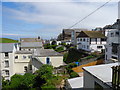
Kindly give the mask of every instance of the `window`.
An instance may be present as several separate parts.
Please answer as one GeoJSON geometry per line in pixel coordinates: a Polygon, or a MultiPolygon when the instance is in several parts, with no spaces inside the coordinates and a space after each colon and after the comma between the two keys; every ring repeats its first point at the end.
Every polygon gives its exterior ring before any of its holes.
{"type": "Polygon", "coordinates": [[[9,56],[8,52],[5,52],[5,57],[8,57],[9,56]]]}
{"type": "Polygon", "coordinates": [[[87,44],[87,49],[89,49],[89,46],[87,44]]]}
{"type": "Polygon", "coordinates": [[[114,37],[114,33],[111,33],[111,37],[114,37]]]}
{"type": "Polygon", "coordinates": [[[85,41],[85,38],[82,40],[85,41]]]}
{"type": "Polygon", "coordinates": [[[97,46],[98,49],[103,48],[103,46],[97,46]]]}
{"type": "Polygon", "coordinates": [[[79,40],[82,41],[82,38],[79,40]]]}
{"type": "Polygon", "coordinates": [[[15,56],[15,59],[18,59],[18,56],[15,56]]]}
{"type": "Polygon", "coordinates": [[[30,70],[32,70],[32,65],[28,66],[30,67],[30,70]]]}
{"type": "Polygon", "coordinates": [[[50,64],[50,58],[48,56],[46,59],[46,64],[50,64]]]}
{"type": "Polygon", "coordinates": [[[23,72],[27,72],[27,66],[24,66],[24,70],[26,71],[23,72]]]}
{"type": "Polygon", "coordinates": [[[31,49],[28,50],[31,51],[31,49]]]}
{"type": "Polygon", "coordinates": [[[31,56],[30,54],[28,57],[29,59],[33,57],[31,56]]]}
{"type": "Polygon", "coordinates": [[[26,59],[26,56],[23,56],[23,59],[26,59]]]}
{"type": "Polygon", "coordinates": [[[9,76],[9,70],[5,70],[5,75],[8,76],[9,76]]]}
{"type": "Polygon", "coordinates": [[[114,33],[117,35],[115,36],[119,36],[119,32],[114,33]]]}
{"type": "Polygon", "coordinates": [[[9,67],[9,61],[5,61],[5,67],[9,67]]]}
{"type": "Polygon", "coordinates": [[[89,39],[87,39],[87,42],[89,42],[89,39]]]}
{"type": "Polygon", "coordinates": [[[106,51],[107,53],[107,49],[106,47],[106,51]]]}

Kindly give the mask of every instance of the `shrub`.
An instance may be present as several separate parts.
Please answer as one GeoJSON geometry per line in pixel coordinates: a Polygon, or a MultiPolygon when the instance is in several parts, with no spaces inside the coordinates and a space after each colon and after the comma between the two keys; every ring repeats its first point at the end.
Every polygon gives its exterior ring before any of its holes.
{"type": "Polygon", "coordinates": [[[75,72],[74,71],[70,73],[70,78],[78,77],[79,75],[75,72]]]}

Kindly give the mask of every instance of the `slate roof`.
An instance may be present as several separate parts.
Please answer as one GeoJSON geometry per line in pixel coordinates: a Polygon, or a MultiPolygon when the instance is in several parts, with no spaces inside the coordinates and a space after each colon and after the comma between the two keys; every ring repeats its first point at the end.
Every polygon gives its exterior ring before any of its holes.
{"type": "Polygon", "coordinates": [[[34,52],[34,56],[41,56],[39,57],[46,56],[63,56],[63,55],[57,52],[52,49],[38,49],[34,52]]]}
{"type": "Polygon", "coordinates": [[[28,47],[32,47],[30,48],[37,47],[42,47],[43,43],[42,45],[42,42],[21,42],[20,45],[20,47],[26,47],[24,48],[28,47]]]}
{"type": "Polygon", "coordinates": [[[106,38],[105,35],[98,31],[81,31],[79,35],[78,34],[77,38],[80,37],[84,37],[97,38],[106,38]]]}
{"type": "Polygon", "coordinates": [[[40,42],[41,40],[42,39],[34,38],[20,38],[20,42],[40,42]]]}
{"type": "Polygon", "coordinates": [[[12,52],[13,51],[14,43],[0,43],[0,52],[12,52]]]}
{"type": "Polygon", "coordinates": [[[20,51],[16,51],[15,54],[32,54],[34,52],[32,51],[26,51],[22,50],[20,51]]]}

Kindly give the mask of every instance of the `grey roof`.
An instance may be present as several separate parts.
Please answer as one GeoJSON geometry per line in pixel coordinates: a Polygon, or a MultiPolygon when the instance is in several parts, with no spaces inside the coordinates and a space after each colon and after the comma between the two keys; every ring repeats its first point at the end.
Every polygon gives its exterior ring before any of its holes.
{"type": "Polygon", "coordinates": [[[26,49],[26,47],[30,48],[31,46],[31,48],[36,47],[42,47],[43,43],[42,45],[42,42],[22,42],[21,44],[20,42],[20,47],[25,47],[26,49]]]}
{"type": "Polygon", "coordinates": [[[69,85],[70,83],[71,88],[83,88],[83,77],[75,77],[77,78],[68,79],[69,85]]]}
{"type": "Polygon", "coordinates": [[[0,43],[0,52],[12,52],[13,51],[14,43],[0,43]]]}
{"type": "Polygon", "coordinates": [[[92,75],[94,76],[103,82],[112,82],[112,68],[110,67],[115,66],[120,64],[118,63],[112,63],[110,64],[105,64],[93,66],[83,67],[84,70],[88,72],[92,75]]]}
{"type": "Polygon", "coordinates": [[[22,50],[20,51],[16,51],[15,54],[32,54],[34,52],[32,51],[26,51],[22,50]]]}
{"type": "Polygon", "coordinates": [[[20,38],[20,42],[40,42],[41,40],[42,39],[34,38],[20,38]]]}
{"type": "Polygon", "coordinates": [[[41,56],[39,57],[46,56],[63,56],[63,55],[57,52],[52,49],[38,49],[34,52],[34,56],[41,56]]]}

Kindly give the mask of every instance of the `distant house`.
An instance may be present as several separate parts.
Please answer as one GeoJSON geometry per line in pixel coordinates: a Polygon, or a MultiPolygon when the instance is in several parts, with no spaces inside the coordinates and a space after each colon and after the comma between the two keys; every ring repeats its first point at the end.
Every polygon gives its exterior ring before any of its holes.
{"type": "Polygon", "coordinates": [[[33,53],[32,60],[33,72],[40,68],[43,64],[53,65],[51,66],[55,67],[58,67],[62,65],[63,65],[63,55],[57,52],[52,49],[38,49],[33,53]]]}
{"type": "Polygon", "coordinates": [[[20,43],[18,45],[20,50],[25,50],[29,51],[36,50],[38,48],[42,48],[43,47],[43,43],[41,39],[39,38],[20,38],[20,43]]]}
{"type": "Polygon", "coordinates": [[[98,88],[102,90],[105,89],[113,90],[112,87],[112,68],[110,67],[114,66],[118,66],[120,64],[118,63],[112,63],[110,64],[97,65],[95,66],[83,67],[84,72],[84,76],[83,81],[84,82],[83,87],[86,88],[93,88],[97,90],[98,88]]]}
{"type": "Polygon", "coordinates": [[[101,32],[95,31],[81,31],[77,37],[77,49],[81,49],[92,52],[96,51],[100,51],[101,52],[104,48],[105,50],[105,46],[104,46],[106,43],[106,39],[105,34],[104,36],[101,32]]]}

